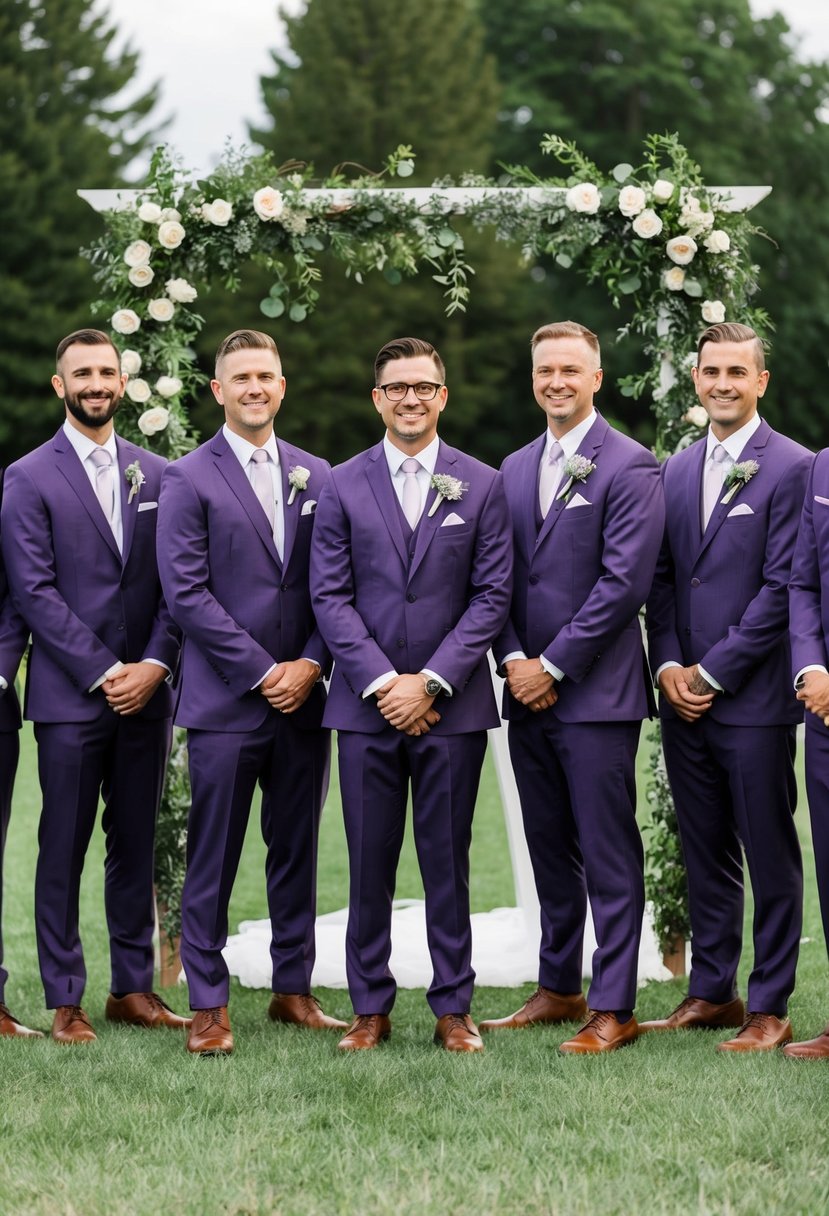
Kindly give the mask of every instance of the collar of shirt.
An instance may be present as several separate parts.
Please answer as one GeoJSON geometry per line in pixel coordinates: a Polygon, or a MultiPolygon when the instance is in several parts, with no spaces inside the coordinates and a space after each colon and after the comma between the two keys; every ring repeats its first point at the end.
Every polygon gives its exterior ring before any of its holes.
{"type": "Polygon", "coordinates": [[[101,447],[111,455],[113,462],[117,469],[117,451],[114,430],[110,435],[106,442],[101,445],[78,430],[66,419],[63,425],[63,431],[82,463],[87,467],[85,462],[93,451],[101,447]]]}
{"type": "MultiPolygon", "coordinates": [[[[251,456],[258,447],[229,429],[225,423],[223,427],[223,434],[234,454],[243,468],[247,471],[251,456]]],[[[262,447],[269,455],[274,465],[278,470],[280,464],[278,448],[275,435],[272,431],[270,436],[262,447]]]]}
{"type": "Polygon", "coordinates": [[[561,438],[557,438],[548,426],[546,434],[546,443],[542,461],[546,461],[549,457],[550,450],[554,442],[559,442],[565,461],[575,454],[597,417],[596,411],[592,410],[589,416],[571,430],[565,433],[561,438]]]}
{"type": "Polygon", "coordinates": [[[762,423],[759,415],[755,414],[753,418],[741,428],[723,440],[718,440],[709,428],[707,435],[706,460],[710,458],[713,449],[720,443],[725,449],[730,463],[737,463],[746,444],[762,423]]]}
{"type": "MultiPolygon", "coordinates": [[[[439,447],[439,439],[436,435],[429,445],[416,454],[415,458],[419,461],[422,467],[418,477],[425,471],[430,478],[434,473],[439,447]]],[[[404,460],[409,458],[409,454],[391,443],[386,435],[383,440],[384,451],[391,476],[394,480],[404,460]]]]}

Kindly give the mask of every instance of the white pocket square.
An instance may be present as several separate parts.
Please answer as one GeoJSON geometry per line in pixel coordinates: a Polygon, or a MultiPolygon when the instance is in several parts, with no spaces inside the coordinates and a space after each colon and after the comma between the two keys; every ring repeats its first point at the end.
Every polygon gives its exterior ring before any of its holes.
{"type": "Polygon", "coordinates": [[[156,510],[158,506],[158,503],[154,501],[147,501],[138,503],[138,513],[145,511],[152,510],[156,510]]]}
{"type": "Polygon", "coordinates": [[[457,513],[451,512],[442,522],[440,526],[442,527],[462,525],[467,521],[461,518],[457,513]]]}
{"type": "Polygon", "coordinates": [[[303,516],[311,514],[315,511],[317,504],[317,500],[306,500],[303,504],[301,510],[301,515],[303,516]]]}
{"type": "Polygon", "coordinates": [[[588,506],[593,505],[587,500],[577,491],[566,505],[565,510],[571,509],[575,507],[588,506]]]}
{"type": "Polygon", "coordinates": [[[822,505],[829,506],[829,498],[824,497],[819,495],[814,495],[814,501],[822,505]]]}
{"type": "Polygon", "coordinates": [[[753,515],[754,513],[753,509],[746,503],[742,503],[732,508],[728,513],[727,518],[738,516],[753,515]]]}

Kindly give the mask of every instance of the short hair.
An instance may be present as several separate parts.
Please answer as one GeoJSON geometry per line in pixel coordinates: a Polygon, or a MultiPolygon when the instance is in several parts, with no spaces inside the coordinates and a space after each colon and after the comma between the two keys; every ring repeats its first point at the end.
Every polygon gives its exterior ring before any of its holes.
{"type": "Polygon", "coordinates": [[[120,365],[120,351],[111,337],[105,332],[90,328],[84,328],[73,332],[61,339],[57,346],[55,355],[56,369],[59,373],[61,359],[69,347],[76,344],[89,346],[108,345],[113,349],[120,365]]]}
{"type": "Polygon", "coordinates": [[[215,365],[217,369],[221,360],[226,356],[240,350],[271,350],[281,363],[278,349],[274,340],[270,335],[264,332],[251,329],[241,329],[232,332],[221,341],[217,349],[215,357],[215,365]]]}
{"type": "Polygon", "coordinates": [[[582,338],[594,352],[600,365],[601,359],[600,343],[597,335],[586,327],[578,323],[569,320],[544,324],[536,330],[531,339],[531,351],[533,352],[542,341],[566,338],[582,338]]]}
{"type": "Polygon", "coordinates": [[[710,326],[700,335],[697,347],[697,366],[699,362],[703,346],[708,343],[716,344],[725,343],[752,343],[758,371],[765,371],[765,347],[764,343],[755,330],[746,325],[734,322],[721,322],[710,326]]]}
{"type": "Polygon", "coordinates": [[[390,361],[425,356],[432,358],[441,381],[445,382],[446,376],[444,364],[434,346],[425,340],[409,337],[405,337],[392,340],[384,345],[376,356],[374,367],[375,383],[379,387],[381,372],[390,361]]]}

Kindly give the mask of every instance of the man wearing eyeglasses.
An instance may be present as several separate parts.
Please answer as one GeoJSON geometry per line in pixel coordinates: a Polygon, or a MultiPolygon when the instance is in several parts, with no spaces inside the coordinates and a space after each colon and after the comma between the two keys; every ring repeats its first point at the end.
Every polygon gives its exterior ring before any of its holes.
{"type": "Polygon", "coordinates": [[[435,975],[426,997],[437,1019],[434,1041],[449,1051],[478,1052],[484,1047],[469,1014],[473,987],[468,882],[468,856],[472,819],[488,730],[499,722],[485,655],[506,619],[511,593],[511,537],[500,474],[439,440],[436,429],[448,397],[443,362],[429,342],[403,337],[386,344],[376,357],[373,402],[387,430],[382,442],[335,469],[320,497],[311,551],[311,590],[317,624],[336,662],[323,724],[339,731],[339,770],[352,880],[345,960],[355,1019],[339,1046],[344,1050],[372,1049],[389,1036],[396,985],[390,970],[392,900],[410,785],[412,796],[413,829],[425,892],[427,937],[435,975]]]}

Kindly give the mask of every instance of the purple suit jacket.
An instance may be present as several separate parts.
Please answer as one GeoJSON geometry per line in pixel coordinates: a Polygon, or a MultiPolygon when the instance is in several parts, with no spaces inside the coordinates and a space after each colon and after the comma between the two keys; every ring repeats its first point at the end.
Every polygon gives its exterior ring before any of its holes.
{"type": "MultiPolygon", "coordinates": [[[[20,707],[14,683],[21,658],[29,638],[29,629],[14,607],[10,597],[4,563],[0,556],[0,673],[8,684],[7,690],[0,695],[0,732],[5,733],[18,730],[21,725],[20,707]]],[[[2,485],[3,473],[0,469],[0,501],[2,501],[2,485]]]]}
{"type": "MultiPolygon", "coordinates": [[[[805,667],[812,665],[829,666],[829,449],[823,449],[815,458],[806,492],[792,567],[789,595],[792,679],[805,667]]],[[[811,712],[805,715],[807,726],[822,730],[826,729],[821,719],[811,712]]]]}
{"type": "MultiPolygon", "coordinates": [[[[650,715],[654,706],[637,614],[648,593],[663,530],[664,512],[658,462],[650,451],[612,428],[599,414],[578,449],[597,466],[584,483],[575,483],[567,501],[555,499],[541,527],[537,527],[538,473],[545,442],[544,435],[505,459],[502,468],[515,542],[515,582],[510,617],[494,648],[499,667],[509,653],[522,650],[529,658],[541,655],[565,673],[555,706],[547,711],[565,722],[634,721],[650,715]],[[577,493],[586,500],[585,506],[572,502],[577,493]]],[[[515,720],[531,712],[504,690],[504,717],[515,720]]]]}
{"type": "Polygon", "coordinates": [[[511,540],[501,478],[496,471],[441,442],[435,468],[469,485],[458,502],[443,501],[431,517],[428,513],[437,495],[431,490],[417,532],[407,544],[382,442],[335,469],[320,500],[312,548],[311,579],[313,600],[320,628],[336,661],[324,723],[337,729],[376,734],[387,726],[372,697],[364,701],[360,692],[389,670],[407,673],[429,668],[453,687],[454,695],[439,697],[435,706],[442,716],[432,733],[454,734],[485,730],[499,724],[486,655],[508,612],[512,564],[511,540]],[[442,526],[450,513],[460,516],[464,523],[442,526]]]}
{"type": "MultiPolygon", "coordinates": [[[[84,469],[61,427],[54,438],[7,468],[2,507],[2,548],[14,603],[32,633],[32,647],[26,676],[25,717],[38,722],[88,721],[109,710],[100,690],[90,695],[87,691],[115,661],[133,662],[152,657],[176,671],[180,639],[162,598],[155,557],[156,504],[164,459],[120,438],[116,438],[123,523],[123,558],[84,469]],[[125,467],[138,459],[146,480],[129,505],[125,467]]],[[[170,686],[163,682],[140,714],[155,719],[171,714],[170,686]]]]}
{"type": "MultiPolygon", "coordinates": [[[[324,673],[331,660],[314,621],[308,585],[308,558],[315,517],[312,507],[331,473],[328,463],[278,439],[285,524],[284,556],[280,561],[266,517],[242,466],[221,432],[165,469],[159,509],[159,570],[171,614],[184,633],[180,696],[175,723],[191,729],[240,732],[256,729],[271,710],[266,699],[254,689],[274,663],[306,657],[318,661],[324,673]],[[289,507],[288,470],[298,464],[311,470],[307,490],[297,493],[289,507]]],[[[296,727],[314,729],[320,726],[325,694],[321,681],[290,719],[296,727]]]]}
{"type": "MultiPolygon", "coordinates": [[[[787,591],[797,530],[813,454],[762,422],[739,456],[757,461],[760,469],[727,504],[717,503],[705,532],[701,534],[700,509],[706,438],[669,458],[662,469],[668,521],[647,612],[650,664],[654,672],[669,659],[687,666],[698,662],[723,688],[708,712],[715,720],[732,725],[791,725],[803,719],[803,707],[795,698],[791,677],[787,591]]],[[[660,699],[660,716],[676,717],[665,697],[660,699]]]]}

